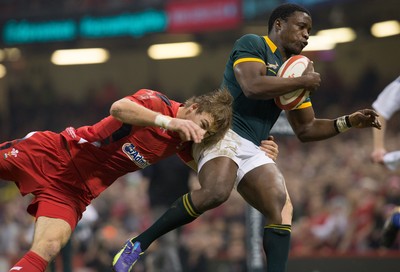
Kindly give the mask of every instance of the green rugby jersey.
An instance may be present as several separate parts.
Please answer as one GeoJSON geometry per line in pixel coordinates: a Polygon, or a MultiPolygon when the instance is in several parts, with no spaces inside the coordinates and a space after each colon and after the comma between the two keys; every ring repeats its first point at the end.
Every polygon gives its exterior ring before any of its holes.
{"type": "Polygon", "coordinates": [[[239,84],[236,79],[234,74],[233,67],[240,62],[252,61],[256,61],[266,64],[267,76],[276,76],[279,68],[283,63],[282,57],[279,51],[275,45],[268,37],[264,37],[252,34],[246,34],[236,41],[226,65],[222,85],[228,88],[234,99],[233,106],[233,120],[232,129],[241,136],[251,141],[258,146],[261,144],[261,140],[265,139],[269,136],[269,132],[279,116],[281,109],[277,107],[273,99],[265,100],[260,100],[250,99],[246,97],[241,89],[239,84]]]}

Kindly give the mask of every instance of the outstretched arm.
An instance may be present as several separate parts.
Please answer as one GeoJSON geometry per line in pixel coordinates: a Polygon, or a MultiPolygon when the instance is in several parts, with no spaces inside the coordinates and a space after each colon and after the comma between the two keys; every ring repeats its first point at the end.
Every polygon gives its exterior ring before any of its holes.
{"type": "Polygon", "coordinates": [[[169,130],[178,132],[184,141],[193,141],[198,144],[204,137],[206,131],[199,127],[197,124],[190,120],[175,118],[158,113],[130,100],[126,98],[123,98],[113,103],[110,109],[111,116],[124,123],[140,126],[158,126],[169,130]]]}
{"type": "Polygon", "coordinates": [[[385,135],[387,127],[387,121],[392,117],[394,113],[400,110],[400,76],[393,81],[388,85],[386,86],[373,103],[372,106],[380,115],[379,120],[381,123],[382,127],[381,131],[373,130],[373,150],[371,154],[371,160],[376,163],[383,163],[383,157],[387,152],[385,145],[385,135]]]}
{"type": "Polygon", "coordinates": [[[379,130],[373,129],[373,150],[371,154],[371,160],[375,163],[383,163],[383,158],[387,151],[385,147],[385,136],[387,124],[387,122],[385,118],[381,116],[379,116],[379,120],[381,124],[381,129],[379,130]]]}
{"type": "Polygon", "coordinates": [[[381,125],[378,119],[378,114],[374,111],[370,109],[365,109],[357,111],[349,115],[339,117],[336,119],[316,119],[312,106],[307,108],[298,110],[286,111],[288,119],[296,135],[302,142],[317,141],[326,139],[334,136],[351,128],[363,128],[372,127],[380,129],[381,125]]]}

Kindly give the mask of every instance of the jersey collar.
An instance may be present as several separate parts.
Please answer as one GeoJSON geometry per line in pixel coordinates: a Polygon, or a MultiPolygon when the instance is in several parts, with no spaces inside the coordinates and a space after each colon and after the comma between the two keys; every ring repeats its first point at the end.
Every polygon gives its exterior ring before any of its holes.
{"type": "Polygon", "coordinates": [[[267,44],[270,48],[272,52],[272,53],[276,53],[275,52],[277,48],[277,46],[272,42],[268,36],[264,36],[263,38],[264,38],[267,44]]]}

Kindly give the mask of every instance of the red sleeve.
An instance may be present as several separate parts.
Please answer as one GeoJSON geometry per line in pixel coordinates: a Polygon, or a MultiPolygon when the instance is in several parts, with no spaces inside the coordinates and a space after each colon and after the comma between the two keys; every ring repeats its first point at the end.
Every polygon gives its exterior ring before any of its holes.
{"type": "Polygon", "coordinates": [[[95,124],[91,126],[86,126],[78,128],[77,133],[77,135],[90,142],[100,141],[107,138],[111,135],[123,125],[122,122],[121,122],[114,118],[110,116],[108,116],[95,124]]]}
{"type": "Polygon", "coordinates": [[[126,97],[126,98],[154,111],[169,115],[171,115],[171,111],[170,110],[173,105],[177,103],[176,102],[169,99],[168,98],[168,97],[163,94],[156,91],[151,90],[147,89],[142,89],[131,95],[126,97]]]}
{"type": "MultiPolygon", "coordinates": [[[[156,91],[146,89],[142,89],[131,95],[124,97],[147,108],[152,110],[169,116],[176,117],[177,110],[181,104],[175,101],[169,99],[164,95],[156,91]]],[[[75,130],[73,133],[89,142],[101,141],[111,136],[112,134],[123,126],[123,123],[119,121],[111,116],[108,116],[95,124],[91,126],[87,126],[81,127],[75,130]]]]}

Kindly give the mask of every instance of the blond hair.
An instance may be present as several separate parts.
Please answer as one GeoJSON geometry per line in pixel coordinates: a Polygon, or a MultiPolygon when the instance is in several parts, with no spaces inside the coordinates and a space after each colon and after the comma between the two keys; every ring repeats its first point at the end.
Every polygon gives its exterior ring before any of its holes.
{"type": "Polygon", "coordinates": [[[193,104],[198,103],[197,114],[206,113],[210,114],[214,121],[209,130],[208,136],[203,139],[202,143],[206,146],[208,146],[216,143],[223,138],[224,135],[231,126],[232,120],[232,108],[233,98],[227,89],[217,89],[215,91],[198,96],[190,97],[185,103],[185,107],[188,107],[193,104]]]}

